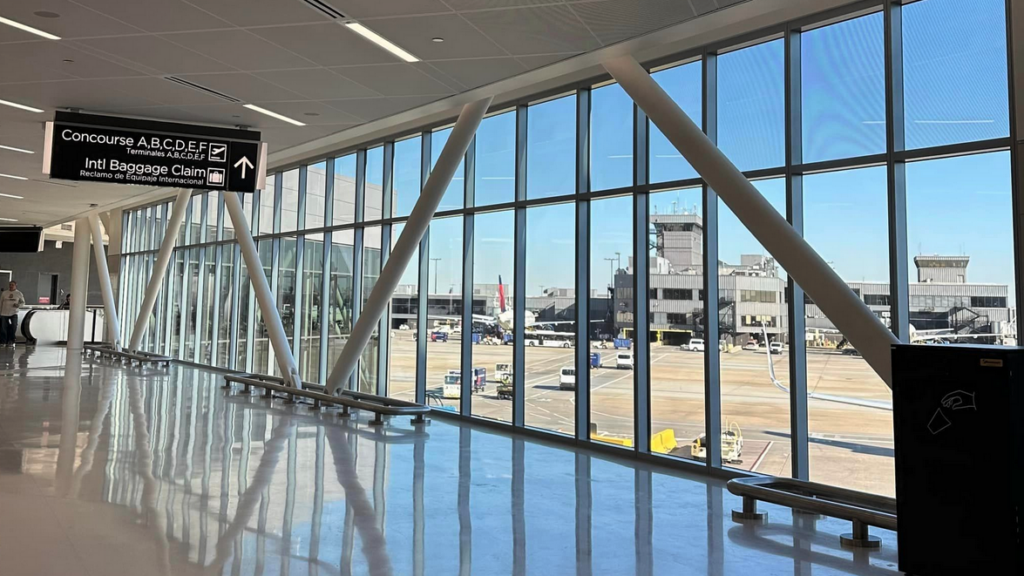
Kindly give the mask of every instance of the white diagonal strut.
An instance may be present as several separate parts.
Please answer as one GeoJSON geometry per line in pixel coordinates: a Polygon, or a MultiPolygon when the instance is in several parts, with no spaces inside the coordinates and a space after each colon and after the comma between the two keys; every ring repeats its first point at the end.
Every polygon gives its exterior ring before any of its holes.
{"type": "Polygon", "coordinates": [[[756,238],[777,260],[857,349],[880,377],[892,388],[890,346],[898,342],[895,336],[876,318],[865,304],[817,253],[770,204],[747,179],[632,57],[624,56],[604,62],[604,67],[698,173],[756,238]]]}
{"type": "Polygon", "coordinates": [[[149,323],[152,312],[159,294],[165,275],[178,235],[192,193],[191,189],[181,189],[175,201],[153,269],[152,275],[147,286],[142,304],[129,341],[129,350],[138,350],[149,323]]]}
{"type": "Polygon", "coordinates": [[[119,334],[120,328],[106,257],[106,253],[103,243],[100,219],[97,214],[93,213],[88,216],[92,237],[92,241],[98,276],[105,312],[105,318],[104,322],[107,333],[107,338],[116,350],[121,351],[121,344],[119,334]]]}
{"type": "Polygon", "coordinates": [[[235,229],[235,233],[268,333],[271,344],[281,373],[288,385],[301,389],[302,384],[273,294],[267,281],[257,249],[244,215],[241,203],[235,192],[223,192],[224,203],[235,229]]]}
{"type": "Polygon", "coordinates": [[[340,355],[325,384],[330,393],[336,394],[352,374],[360,357],[389,302],[430,223],[445,192],[455,172],[463,158],[492,99],[488,97],[464,106],[435,165],[430,174],[402,232],[364,305],[363,309],[340,355]]]}

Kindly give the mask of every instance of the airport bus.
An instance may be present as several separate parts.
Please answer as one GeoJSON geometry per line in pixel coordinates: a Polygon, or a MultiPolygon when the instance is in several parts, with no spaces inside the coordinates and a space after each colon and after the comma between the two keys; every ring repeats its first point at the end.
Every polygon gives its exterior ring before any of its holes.
{"type": "Polygon", "coordinates": [[[544,330],[532,330],[526,332],[524,336],[525,346],[536,346],[562,348],[570,348],[575,346],[575,334],[570,332],[559,332],[544,330]]]}

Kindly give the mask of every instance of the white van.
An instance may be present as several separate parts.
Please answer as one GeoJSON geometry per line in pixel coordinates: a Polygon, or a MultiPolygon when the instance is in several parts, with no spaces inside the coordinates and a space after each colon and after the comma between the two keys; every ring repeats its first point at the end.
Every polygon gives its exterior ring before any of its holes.
{"type": "Polygon", "coordinates": [[[705,351],[705,340],[700,338],[691,338],[688,343],[681,346],[681,349],[685,351],[701,352],[705,351]]]}
{"type": "Polygon", "coordinates": [[[563,367],[560,372],[559,383],[559,389],[566,390],[574,390],[576,386],[576,382],[575,369],[572,367],[563,367]]]}
{"type": "Polygon", "coordinates": [[[621,352],[616,354],[616,368],[619,369],[624,368],[632,370],[634,367],[633,353],[629,352],[621,352]]]}

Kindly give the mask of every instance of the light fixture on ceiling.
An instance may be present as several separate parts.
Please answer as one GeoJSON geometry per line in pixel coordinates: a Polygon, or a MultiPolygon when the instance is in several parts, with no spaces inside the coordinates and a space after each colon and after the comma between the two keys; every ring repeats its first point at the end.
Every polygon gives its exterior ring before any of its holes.
{"type": "Polygon", "coordinates": [[[29,33],[37,35],[50,40],[60,40],[60,37],[12,20],[0,16],[0,23],[22,30],[29,33]]]}
{"type": "Polygon", "coordinates": [[[24,199],[24,197],[22,196],[8,194],[4,193],[0,193],[0,197],[2,197],[14,199],[24,199]]]}
{"type": "Polygon", "coordinates": [[[48,11],[37,11],[32,14],[39,17],[50,19],[59,18],[60,14],[54,12],[48,11]]]}
{"type": "Polygon", "coordinates": [[[305,124],[303,123],[285,116],[252,104],[245,104],[244,107],[249,109],[272,117],[292,124],[298,126],[305,126],[305,124]]]}
{"type": "Polygon", "coordinates": [[[432,42],[437,43],[442,43],[444,42],[444,38],[440,37],[434,37],[433,39],[432,37],[432,42]]]}
{"type": "Polygon", "coordinates": [[[349,22],[345,24],[349,29],[357,33],[396,56],[405,61],[411,63],[420,61],[419,59],[368,28],[357,22],[349,22]]]}
{"type": "Polygon", "coordinates": [[[30,150],[9,146],[4,145],[0,145],[0,149],[27,154],[34,154],[34,152],[30,150]]]}
{"type": "Polygon", "coordinates": [[[45,112],[41,109],[40,109],[0,99],[0,105],[4,105],[36,113],[40,113],[45,112]]]}
{"type": "Polygon", "coordinates": [[[18,220],[16,219],[6,218],[0,217],[0,221],[7,222],[18,222],[18,220]]]}
{"type": "Polygon", "coordinates": [[[28,180],[28,178],[20,176],[13,175],[2,173],[0,173],[0,177],[2,177],[17,180],[28,180]]]}

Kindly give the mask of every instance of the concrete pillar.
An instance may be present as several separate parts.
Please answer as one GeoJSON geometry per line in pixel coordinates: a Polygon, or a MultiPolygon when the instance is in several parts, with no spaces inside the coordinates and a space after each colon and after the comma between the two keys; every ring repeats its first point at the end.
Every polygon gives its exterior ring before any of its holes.
{"type": "Polygon", "coordinates": [[[80,352],[84,347],[85,320],[88,292],[89,276],[90,244],[91,238],[89,221],[85,218],[81,218],[75,221],[72,270],[71,293],[72,297],[69,315],[67,350],[71,352],[80,352]]]}
{"type": "Polygon", "coordinates": [[[277,363],[281,373],[289,385],[302,389],[302,383],[274,298],[259,258],[258,251],[245,218],[240,200],[235,192],[223,192],[224,205],[235,227],[235,234],[265,323],[277,363]]]}
{"type": "Polygon", "coordinates": [[[105,312],[105,324],[108,341],[120,352],[121,346],[119,335],[119,321],[116,309],[114,295],[109,272],[107,266],[107,261],[103,243],[101,225],[98,215],[94,213],[88,216],[92,237],[92,241],[105,312]]]}
{"type": "Polygon", "coordinates": [[[130,338],[129,350],[137,350],[145,333],[163,281],[178,235],[192,193],[191,189],[182,189],[177,196],[157,258],[153,269],[153,273],[147,286],[142,304],[130,338]]]}
{"type": "MultiPolygon", "coordinates": [[[[370,339],[419,243],[427,231],[431,220],[458,166],[462,160],[491,101],[491,96],[481,100],[465,105],[444,148],[422,190],[403,231],[366,302],[348,340],[326,382],[327,389],[332,393],[342,389],[355,369],[360,356],[370,339]]],[[[421,285],[421,294],[427,294],[427,286],[421,285]]]]}
{"type": "Polygon", "coordinates": [[[864,303],[835,272],[768,202],[746,178],[632,57],[626,56],[603,62],[606,69],[705,181],[719,196],[753,235],[778,261],[858,350],[881,378],[891,387],[891,368],[890,345],[899,341],[871,312],[864,303]]]}

